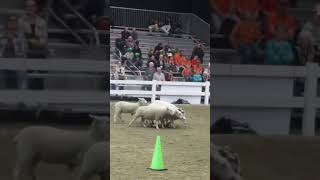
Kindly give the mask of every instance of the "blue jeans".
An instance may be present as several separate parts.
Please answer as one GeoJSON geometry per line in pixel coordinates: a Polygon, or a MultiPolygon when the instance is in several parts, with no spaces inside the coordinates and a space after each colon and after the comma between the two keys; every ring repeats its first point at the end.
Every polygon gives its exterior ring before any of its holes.
{"type": "Polygon", "coordinates": [[[258,44],[252,43],[241,43],[238,48],[238,53],[240,54],[241,58],[241,63],[244,64],[262,64],[264,61],[264,54],[262,50],[256,45],[258,44]]]}

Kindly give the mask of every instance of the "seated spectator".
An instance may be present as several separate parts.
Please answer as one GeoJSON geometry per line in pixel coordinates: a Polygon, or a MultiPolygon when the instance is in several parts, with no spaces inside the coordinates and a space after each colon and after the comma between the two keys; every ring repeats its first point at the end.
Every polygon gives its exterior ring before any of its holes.
{"type": "Polygon", "coordinates": [[[267,28],[268,26],[267,34],[267,38],[272,38],[275,34],[275,28],[279,25],[284,25],[285,27],[288,31],[287,39],[292,41],[294,38],[295,33],[297,28],[297,24],[296,19],[287,12],[287,9],[288,5],[286,2],[282,2],[282,0],[277,10],[269,15],[267,18],[267,28]]]}
{"type": "Polygon", "coordinates": [[[173,73],[170,69],[169,71],[166,71],[165,74],[165,81],[173,81],[173,73]]]}
{"type": "Polygon", "coordinates": [[[164,47],[164,52],[167,56],[169,54],[167,53],[172,53],[172,49],[170,45],[169,46],[169,41],[164,47]]]}
{"type": "Polygon", "coordinates": [[[148,64],[148,68],[146,70],[144,76],[145,74],[145,80],[151,81],[153,77],[154,72],[155,74],[155,70],[154,63],[153,62],[149,62],[148,64]]]}
{"type": "Polygon", "coordinates": [[[199,60],[198,56],[194,56],[192,60],[191,59],[191,64],[192,66],[197,65],[199,60]]]}
{"type": "Polygon", "coordinates": [[[303,64],[308,61],[313,61],[320,62],[320,58],[319,54],[320,52],[319,48],[320,40],[320,3],[315,6],[313,13],[313,17],[312,21],[306,23],[302,29],[299,35],[298,40],[298,44],[300,52],[300,55],[304,54],[303,55],[303,64]]]}
{"type": "Polygon", "coordinates": [[[142,69],[143,65],[143,61],[140,54],[139,53],[135,53],[134,60],[133,58],[133,63],[140,71],[142,69]]]}
{"type": "Polygon", "coordinates": [[[184,66],[182,73],[183,76],[186,82],[192,82],[193,81],[193,77],[192,70],[190,65],[185,65],[187,66],[184,66]]]}
{"type": "Polygon", "coordinates": [[[128,48],[127,52],[122,56],[126,59],[124,60],[130,60],[131,62],[134,57],[134,54],[132,50],[132,48],[128,48]]]}
{"type": "Polygon", "coordinates": [[[208,64],[208,68],[205,68],[204,72],[203,70],[203,76],[202,74],[203,78],[203,81],[210,81],[210,61],[208,64]]]}
{"type": "Polygon", "coordinates": [[[147,65],[151,64],[149,63],[152,62],[154,66],[156,64],[156,60],[154,55],[153,54],[147,62],[147,65]]]}
{"type": "Polygon", "coordinates": [[[138,34],[135,27],[134,29],[133,27],[131,34],[132,38],[136,41],[138,40],[138,34]]]}
{"type": "Polygon", "coordinates": [[[125,80],[126,79],[125,72],[125,65],[119,61],[116,67],[117,75],[118,73],[119,80],[125,80]]]}
{"type": "Polygon", "coordinates": [[[134,45],[133,52],[135,54],[139,53],[141,59],[142,57],[142,52],[139,46],[136,45],[135,47],[134,45]]]}
{"type": "Polygon", "coordinates": [[[165,77],[163,72],[162,71],[162,67],[160,67],[162,66],[158,67],[157,66],[156,71],[153,75],[153,80],[160,81],[165,81],[165,77]]]}
{"type": "Polygon", "coordinates": [[[191,81],[196,82],[203,82],[202,75],[201,74],[203,73],[198,72],[194,72],[193,75],[193,80],[191,81]]]}
{"type": "Polygon", "coordinates": [[[277,26],[275,30],[276,30],[275,38],[268,40],[266,46],[265,50],[266,58],[266,62],[267,64],[278,65],[290,65],[294,63],[294,55],[293,48],[289,41],[287,39],[287,32],[285,27],[281,26],[277,26]]]}
{"type": "MultiPolygon", "coordinates": [[[[122,53],[120,54],[124,54],[125,52],[126,41],[121,38],[117,38],[115,41],[115,45],[117,49],[122,53]]],[[[119,53],[118,56],[121,56],[119,53]]]]}
{"type": "Polygon", "coordinates": [[[128,39],[129,36],[131,36],[130,31],[129,33],[128,27],[124,27],[126,28],[121,32],[121,38],[124,40],[128,39]]]}
{"type": "Polygon", "coordinates": [[[192,66],[194,73],[198,73],[202,74],[203,70],[203,68],[200,63],[200,61],[199,59],[197,64],[192,66]]]}
{"type": "Polygon", "coordinates": [[[262,38],[262,34],[260,30],[260,28],[258,24],[253,17],[252,18],[248,12],[246,15],[247,16],[243,16],[242,21],[239,22],[234,29],[232,33],[230,38],[233,45],[238,51],[241,57],[241,63],[245,64],[260,63],[263,58],[263,54],[262,50],[258,47],[259,42],[262,38]]]}
{"type": "Polygon", "coordinates": [[[155,54],[160,51],[163,50],[163,46],[162,43],[158,43],[156,47],[154,49],[154,54],[155,54]]]}
{"type": "MultiPolygon", "coordinates": [[[[24,55],[22,47],[22,43],[18,36],[18,32],[17,25],[18,27],[17,17],[15,16],[10,16],[8,19],[5,34],[1,37],[0,38],[0,57],[5,58],[11,58],[20,57],[24,55]]],[[[10,88],[26,89],[27,87],[27,80],[26,73],[23,71],[4,70],[5,81],[6,87],[7,88],[12,89],[10,88]]]]}
{"type": "Polygon", "coordinates": [[[26,13],[21,17],[20,18],[18,22],[19,28],[19,36],[23,38],[23,48],[26,53],[26,56],[30,58],[43,58],[47,57],[47,52],[48,54],[47,47],[48,36],[47,29],[47,25],[46,21],[36,14],[37,10],[37,5],[34,0],[28,0],[25,2],[26,6],[26,13]]]}
{"type": "Polygon", "coordinates": [[[135,41],[132,37],[133,36],[129,36],[127,40],[126,41],[126,48],[132,48],[132,49],[136,46],[136,42],[135,41]]]}
{"type": "Polygon", "coordinates": [[[161,30],[168,35],[169,35],[171,28],[171,23],[170,19],[168,19],[165,24],[160,27],[161,30]]]}
{"type": "Polygon", "coordinates": [[[197,56],[200,60],[202,65],[203,61],[204,53],[202,44],[198,43],[197,45],[193,50],[191,58],[194,58],[192,57],[197,56]]]}
{"type": "Polygon", "coordinates": [[[159,31],[159,23],[156,19],[155,21],[153,21],[151,25],[148,27],[150,33],[151,32],[155,32],[159,31]]]}

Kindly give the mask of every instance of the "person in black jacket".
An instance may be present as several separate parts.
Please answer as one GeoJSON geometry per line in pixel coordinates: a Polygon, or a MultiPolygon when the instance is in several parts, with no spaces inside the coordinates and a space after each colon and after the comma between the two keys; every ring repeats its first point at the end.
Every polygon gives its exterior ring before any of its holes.
{"type": "Polygon", "coordinates": [[[194,56],[198,56],[201,62],[202,65],[203,63],[203,61],[204,53],[202,44],[198,43],[197,45],[193,50],[191,60],[194,56]]]}

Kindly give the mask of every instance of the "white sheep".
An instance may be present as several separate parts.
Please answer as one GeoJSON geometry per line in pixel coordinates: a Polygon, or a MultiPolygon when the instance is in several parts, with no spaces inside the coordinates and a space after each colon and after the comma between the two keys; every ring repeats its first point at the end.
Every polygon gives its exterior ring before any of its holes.
{"type": "Polygon", "coordinates": [[[84,153],[87,152],[88,148],[97,142],[106,140],[108,136],[107,127],[107,120],[100,120],[94,119],[89,130],[85,132],[66,130],[45,126],[33,126],[24,128],[18,133],[14,139],[16,146],[16,162],[14,172],[14,180],[35,180],[34,168],[40,161],[53,164],[64,164],[72,170],[81,164],[84,153]]]}
{"type": "Polygon", "coordinates": [[[95,144],[92,146],[90,148],[86,153],[83,159],[83,161],[80,170],[79,176],[78,180],[87,180],[96,175],[100,176],[100,180],[106,180],[109,173],[109,144],[107,141],[103,141],[95,144]]]}
{"type": "Polygon", "coordinates": [[[147,101],[143,98],[140,98],[139,97],[138,102],[134,103],[130,102],[120,101],[115,104],[114,122],[115,124],[118,120],[122,121],[121,116],[122,113],[130,113],[132,115],[134,114],[138,107],[142,106],[146,106],[147,105],[147,101]]]}
{"type": "Polygon", "coordinates": [[[154,122],[157,129],[159,129],[158,125],[159,125],[162,120],[164,120],[165,117],[169,115],[173,116],[177,116],[178,119],[185,119],[185,118],[182,113],[165,105],[157,103],[152,103],[147,106],[142,106],[137,109],[133,119],[132,120],[129,124],[130,127],[131,125],[136,119],[141,118],[141,122],[144,123],[145,120],[155,120],[152,122],[154,122]]]}
{"type": "MultiPolygon", "coordinates": [[[[175,115],[171,115],[169,114],[164,117],[165,120],[162,122],[164,122],[164,126],[172,125],[170,126],[174,128],[175,128],[175,126],[174,121],[178,119],[179,119],[179,118],[177,118],[181,116],[176,114],[175,115]]],[[[165,105],[169,107],[178,113],[180,112],[185,117],[185,111],[181,108],[176,107],[175,105],[167,102],[163,101],[156,100],[155,103],[156,104],[161,104],[165,105]]],[[[183,121],[184,124],[186,124],[186,118],[180,118],[183,121]]]]}

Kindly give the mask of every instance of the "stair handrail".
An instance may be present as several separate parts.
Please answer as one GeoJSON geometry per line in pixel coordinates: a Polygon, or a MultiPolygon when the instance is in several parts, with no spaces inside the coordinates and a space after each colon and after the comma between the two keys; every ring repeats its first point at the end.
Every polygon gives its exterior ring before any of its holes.
{"type": "Polygon", "coordinates": [[[88,28],[92,30],[94,37],[96,41],[96,46],[100,46],[100,43],[99,34],[96,28],[81,15],[78,11],[74,9],[72,5],[66,0],[62,0],[69,9],[79,18],[80,18],[80,19],[88,28]]]}

